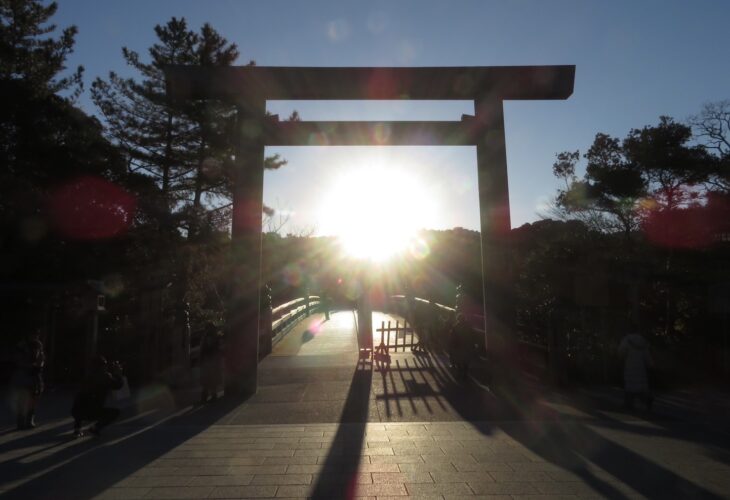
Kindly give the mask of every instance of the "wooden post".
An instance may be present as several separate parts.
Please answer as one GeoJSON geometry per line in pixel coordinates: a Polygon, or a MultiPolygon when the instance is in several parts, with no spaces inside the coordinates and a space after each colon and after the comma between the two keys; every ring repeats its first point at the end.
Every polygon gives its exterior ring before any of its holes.
{"type": "Polygon", "coordinates": [[[258,338],[260,299],[264,155],[265,142],[261,126],[265,115],[265,100],[238,106],[236,137],[237,144],[234,165],[233,211],[232,218],[232,256],[231,293],[229,298],[225,356],[226,364],[225,393],[246,396],[254,394],[257,389],[258,338]]]}

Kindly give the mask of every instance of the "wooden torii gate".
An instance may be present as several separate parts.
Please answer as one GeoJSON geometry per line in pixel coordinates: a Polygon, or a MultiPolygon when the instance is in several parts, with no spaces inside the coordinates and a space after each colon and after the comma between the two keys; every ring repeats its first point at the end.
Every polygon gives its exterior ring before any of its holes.
{"type": "Polygon", "coordinates": [[[174,100],[216,99],[235,105],[238,111],[233,202],[232,243],[234,270],[227,325],[226,361],[227,365],[226,392],[250,395],[257,391],[258,325],[261,264],[264,152],[266,146],[348,145],[476,145],[480,212],[485,332],[507,335],[512,329],[511,282],[507,260],[506,237],[511,229],[503,109],[503,100],[567,99],[573,92],[575,66],[554,66],[458,67],[339,67],[263,67],[255,66],[214,68],[175,66],[166,68],[167,94],[174,100]],[[461,121],[376,122],[281,122],[265,113],[267,100],[473,100],[476,115],[462,117],[461,121]]]}

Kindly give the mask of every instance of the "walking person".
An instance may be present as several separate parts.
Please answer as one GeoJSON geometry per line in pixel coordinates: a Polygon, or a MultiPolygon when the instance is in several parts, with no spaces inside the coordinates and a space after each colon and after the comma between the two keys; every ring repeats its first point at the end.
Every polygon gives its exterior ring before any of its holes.
{"type": "Polygon", "coordinates": [[[103,428],[107,426],[119,416],[120,410],[116,408],[106,407],[105,403],[111,391],[121,389],[124,384],[123,369],[119,362],[108,363],[104,356],[99,356],[95,361],[91,372],[87,377],[74,400],[71,414],[74,419],[74,437],[83,437],[82,425],[84,421],[92,421],[95,423],[88,429],[91,434],[98,435],[103,428]]]}
{"type": "Polygon", "coordinates": [[[325,321],[329,321],[330,319],[330,308],[331,306],[329,296],[327,292],[323,292],[321,296],[321,300],[320,301],[321,307],[325,316],[325,321]]]}
{"type": "Polygon", "coordinates": [[[209,396],[216,401],[218,389],[222,384],[222,359],[220,341],[217,328],[210,322],[206,327],[201,344],[200,353],[200,380],[202,388],[201,397],[201,404],[207,403],[209,396]]]}
{"type": "Polygon", "coordinates": [[[17,396],[16,401],[17,427],[20,430],[36,428],[35,414],[38,401],[44,389],[43,370],[45,363],[45,357],[43,345],[40,339],[40,332],[36,331],[17,344],[15,351],[15,371],[13,379],[17,396]]]}
{"type": "Polygon", "coordinates": [[[649,349],[648,343],[644,337],[638,333],[635,333],[627,335],[622,339],[618,348],[618,352],[624,361],[624,386],[625,394],[624,405],[626,409],[634,410],[634,402],[637,397],[643,399],[648,411],[652,410],[653,397],[649,389],[648,370],[653,364],[649,349]]]}

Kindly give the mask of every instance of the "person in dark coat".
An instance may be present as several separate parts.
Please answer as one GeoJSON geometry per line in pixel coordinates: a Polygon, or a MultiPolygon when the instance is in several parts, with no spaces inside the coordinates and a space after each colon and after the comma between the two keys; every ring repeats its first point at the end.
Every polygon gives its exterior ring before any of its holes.
{"type": "Polygon", "coordinates": [[[98,435],[102,429],[115,420],[120,415],[120,410],[116,408],[105,407],[105,403],[111,391],[121,389],[124,383],[122,367],[119,362],[114,362],[110,365],[103,356],[99,356],[96,361],[91,372],[84,382],[81,389],[74,399],[72,410],[72,415],[74,419],[74,433],[76,437],[83,436],[82,426],[83,420],[96,422],[88,429],[92,434],[98,435]]]}
{"type": "Polygon", "coordinates": [[[634,406],[634,401],[637,397],[643,399],[648,411],[652,410],[653,397],[650,390],[648,372],[653,363],[647,340],[640,333],[632,333],[625,336],[620,343],[618,350],[619,355],[623,358],[624,364],[624,380],[625,396],[624,405],[626,409],[633,410],[634,406]]]}
{"type": "Polygon", "coordinates": [[[38,400],[44,389],[43,376],[43,370],[45,363],[45,356],[39,332],[35,332],[16,346],[15,353],[15,361],[16,367],[13,379],[17,397],[17,426],[18,430],[28,429],[36,427],[35,414],[38,400]]]}
{"type": "Polygon", "coordinates": [[[466,380],[468,376],[468,371],[470,362],[474,354],[474,348],[472,338],[472,330],[463,314],[457,314],[456,320],[450,331],[449,340],[449,352],[452,365],[455,369],[460,380],[466,380]]]}
{"type": "Polygon", "coordinates": [[[210,395],[213,400],[217,399],[218,386],[222,385],[222,359],[220,341],[217,329],[214,324],[208,324],[201,343],[200,354],[200,380],[202,388],[201,399],[201,403],[206,403],[210,395]]]}

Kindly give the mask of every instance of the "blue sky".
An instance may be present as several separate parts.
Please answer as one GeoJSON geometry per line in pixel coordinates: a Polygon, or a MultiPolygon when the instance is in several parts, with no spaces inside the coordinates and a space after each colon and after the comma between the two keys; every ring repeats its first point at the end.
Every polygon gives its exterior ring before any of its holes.
{"type": "MultiPolygon", "coordinates": [[[[539,207],[554,194],[558,185],[550,173],[555,152],[586,148],[599,130],[622,137],[632,128],[656,123],[660,114],[682,119],[699,111],[703,103],[730,98],[727,27],[730,16],[730,2],[703,0],[690,2],[668,1],[442,1],[298,1],[170,0],[109,2],[96,0],[61,0],[55,22],[60,26],[75,24],[79,27],[76,49],[69,62],[86,66],[86,82],[111,70],[129,75],[121,56],[122,45],[145,54],[154,40],[153,27],[174,16],[185,17],[193,28],[209,21],[220,33],[239,45],[242,65],[254,58],[258,65],[286,66],[451,66],[576,64],[575,94],[567,101],[526,101],[505,103],[505,111],[512,222],[513,228],[536,219],[539,207]]],[[[385,152],[350,148],[270,148],[289,159],[289,166],[266,176],[265,203],[290,212],[291,229],[318,228],[318,200],[324,196],[332,178],[347,172],[353,163],[384,162],[411,171],[418,182],[434,186],[440,212],[432,226],[478,228],[475,151],[471,148],[392,148],[385,152]]],[[[270,103],[269,110],[283,114],[296,107],[305,119],[455,119],[473,110],[468,102],[396,104],[388,103],[270,103]]],[[[81,103],[88,112],[95,112],[86,93],[81,103]]]]}

